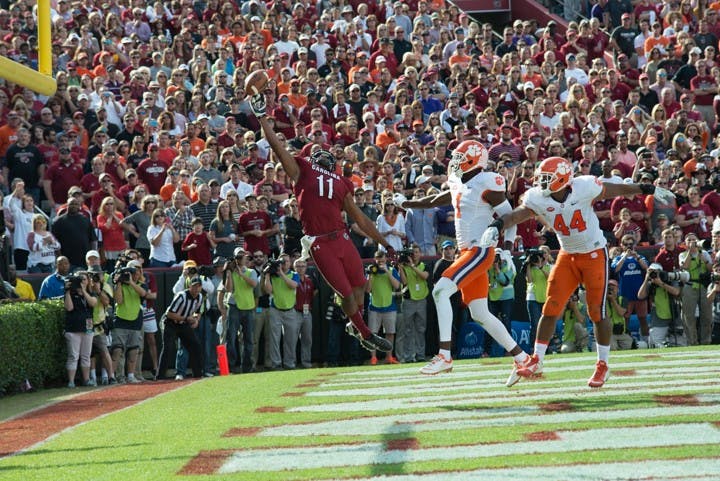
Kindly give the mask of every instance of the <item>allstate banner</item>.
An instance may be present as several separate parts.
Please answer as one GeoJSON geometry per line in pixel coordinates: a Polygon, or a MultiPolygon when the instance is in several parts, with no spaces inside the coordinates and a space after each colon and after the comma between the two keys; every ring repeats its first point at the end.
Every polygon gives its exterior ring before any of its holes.
{"type": "MultiPolygon", "coordinates": [[[[457,338],[457,359],[472,359],[481,357],[484,352],[483,344],[486,334],[485,330],[477,322],[466,322],[460,327],[457,338]]],[[[511,334],[513,338],[524,351],[528,352],[532,352],[532,347],[530,343],[530,326],[529,322],[517,321],[511,321],[511,334]]]]}

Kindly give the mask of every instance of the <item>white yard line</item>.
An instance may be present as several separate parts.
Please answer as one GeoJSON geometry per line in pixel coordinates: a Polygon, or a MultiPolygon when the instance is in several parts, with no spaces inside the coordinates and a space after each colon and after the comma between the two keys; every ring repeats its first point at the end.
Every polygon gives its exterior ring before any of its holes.
{"type": "MultiPolygon", "coordinates": [[[[712,444],[720,444],[720,429],[709,423],[688,423],[682,424],[627,428],[610,428],[575,431],[557,431],[557,439],[542,441],[527,441],[413,449],[386,450],[385,444],[376,442],[292,448],[252,449],[234,452],[218,471],[223,474],[247,471],[274,471],[300,469],[327,468],[346,466],[363,466],[369,464],[391,464],[474,458],[488,458],[502,456],[519,456],[532,454],[577,452],[586,450],[647,448],[712,444]]],[[[543,469],[543,478],[550,479],[547,475],[543,469]]]]}
{"type": "Polygon", "coordinates": [[[437,388],[438,395],[428,395],[418,398],[394,398],[308,405],[288,408],[286,412],[361,412],[441,407],[450,408],[454,406],[466,407],[469,402],[489,405],[520,401],[525,403],[542,401],[563,400],[574,398],[588,398],[626,396],[630,393],[640,395],[659,393],[674,393],[691,394],[700,393],[716,387],[712,379],[684,380],[680,383],[676,380],[656,381],[650,384],[630,382],[612,384],[612,379],[601,389],[592,390],[586,386],[553,390],[549,390],[539,382],[532,382],[532,389],[514,390],[479,391],[471,393],[443,394],[441,388],[437,388]]]}
{"type": "Polygon", "coordinates": [[[681,417],[720,414],[720,404],[695,406],[667,406],[609,411],[575,411],[544,413],[533,407],[519,408],[515,411],[507,409],[494,411],[433,413],[424,413],[370,417],[295,425],[284,425],[262,429],[256,436],[271,437],[303,437],[307,436],[360,435],[367,436],[449,430],[478,429],[485,427],[556,424],[564,426],[577,422],[587,422],[633,420],[641,419],[652,425],[654,418],[674,416],[681,417]]]}
{"type": "MultiPolygon", "coordinates": [[[[656,460],[620,463],[606,462],[602,464],[576,464],[564,466],[551,466],[478,470],[458,472],[377,476],[365,478],[362,481],[438,481],[489,481],[530,480],[542,479],[556,481],[636,481],[650,480],[655,481],[717,481],[720,473],[720,460],[713,458],[700,458],[689,460],[656,460]]],[[[346,478],[328,481],[348,481],[346,478]]]]}

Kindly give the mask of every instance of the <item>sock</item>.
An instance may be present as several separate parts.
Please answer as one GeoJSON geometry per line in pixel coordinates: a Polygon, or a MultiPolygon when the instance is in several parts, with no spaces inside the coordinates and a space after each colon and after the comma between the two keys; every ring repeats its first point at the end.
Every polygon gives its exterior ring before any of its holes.
{"type": "Polygon", "coordinates": [[[609,359],[610,346],[608,345],[604,346],[596,343],[597,349],[597,355],[598,361],[603,361],[607,363],[609,359]]]}
{"type": "Polygon", "coordinates": [[[537,357],[538,357],[539,361],[543,361],[548,347],[548,343],[543,343],[539,341],[536,341],[534,345],[534,352],[537,357]]]}
{"type": "Polygon", "coordinates": [[[135,374],[131,372],[131,374],[130,372],[127,377],[130,381],[131,380],[135,379],[135,374]]]}
{"type": "Polygon", "coordinates": [[[516,361],[519,363],[524,363],[529,357],[529,355],[525,352],[523,351],[518,354],[513,356],[515,361],[516,361]]]}
{"type": "Polygon", "coordinates": [[[472,318],[481,325],[489,335],[509,352],[513,350],[518,345],[509,333],[507,329],[498,318],[489,311],[487,297],[480,299],[476,299],[470,302],[469,307],[472,318]]]}
{"type": "Polygon", "coordinates": [[[104,368],[102,368],[101,371],[101,375],[103,378],[107,378],[108,377],[108,373],[106,369],[104,368]]]}
{"type": "Polygon", "coordinates": [[[363,338],[364,339],[371,337],[372,333],[369,329],[363,318],[361,309],[358,309],[355,313],[349,316],[349,318],[352,323],[358,330],[363,338]]]}
{"type": "Polygon", "coordinates": [[[95,370],[91,370],[90,373],[89,378],[92,380],[96,380],[96,374],[95,370]]]}
{"type": "Polygon", "coordinates": [[[439,354],[443,356],[447,361],[451,360],[451,352],[448,350],[444,349],[440,349],[439,352],[439,354]]]}

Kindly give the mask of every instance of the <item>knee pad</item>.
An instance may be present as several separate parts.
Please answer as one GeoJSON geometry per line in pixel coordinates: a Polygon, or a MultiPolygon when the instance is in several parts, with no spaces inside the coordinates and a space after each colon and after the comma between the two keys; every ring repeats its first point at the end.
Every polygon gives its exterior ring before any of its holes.
{"type": "Polygon", "coordinates": [[[458,290],[456,285],[449,279],[445,277],[441,277],[438,281],[433,289],[432,293],[433,297],[436,302],[442,299],[448,299],[458,290]]]}

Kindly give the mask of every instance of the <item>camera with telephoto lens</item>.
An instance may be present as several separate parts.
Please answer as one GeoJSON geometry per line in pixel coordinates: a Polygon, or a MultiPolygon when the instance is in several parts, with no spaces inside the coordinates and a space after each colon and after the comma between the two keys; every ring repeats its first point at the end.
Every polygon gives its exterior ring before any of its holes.
{"type": "Polygon", "coordinates": [[[64,278],[64,284],[65,290],[76,291],[81,288],[82,280],[82,276],[76,275],[69,275],[64,278]]]}
{"type": "Polygon", "coordinates": [[[191,278],[198,275],[198,269],[195,267],[188,267],[187,270],[187,276],[191,278]]]}
{"type": "Polygon", "coordinates": [[[367,266],[366,270],[369,275],[385,274],[386,270],[376,263],[372,263],[367,266]]]}
{"type": "Polygon", "coordinates": [[[272,276],[278,276],[283,264],[283,259],[269,259],[263,268],[263,272],[272,276]]]}
{"type": "Polygon", "coordinates": [[[131,275],[135,273],[136,269],[133,267],[123,267],[116,269],[113,273],[113,278],[115,281],[115,283],[119,283],[128,284],[130,281],[131,275]]]}
{"type": "Polygon", "coordinates": [[[203,265],[198,268],[197,271],[200,276],[205,277],[207,278],[212,277],[215,275],[215,269],[213,266],[207,265],[203,265]]]}
{"type": "Polygon", "coordinates": [[[402,249],[397,253],[398,259],[398,263],[401,264],[409,264],[413,255],[413,250],[411,249],[402,249]]]}

